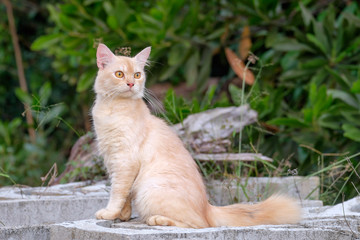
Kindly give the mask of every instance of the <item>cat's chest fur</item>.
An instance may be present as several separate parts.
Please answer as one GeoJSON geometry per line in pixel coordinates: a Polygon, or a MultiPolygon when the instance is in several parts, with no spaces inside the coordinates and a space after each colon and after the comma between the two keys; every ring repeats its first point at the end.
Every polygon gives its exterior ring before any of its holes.
{"type": "Polygon", "coordinates": [[[143,132],[145,118],[142,107],[142,104],[135,100],[123,100],[108,102],[97,100],[93,108],[92,112],[95,130],[97,137],[98,145],[100,152],[105,152],[109,153],[136,147],[143,137],[144,138],[143,132]]]}

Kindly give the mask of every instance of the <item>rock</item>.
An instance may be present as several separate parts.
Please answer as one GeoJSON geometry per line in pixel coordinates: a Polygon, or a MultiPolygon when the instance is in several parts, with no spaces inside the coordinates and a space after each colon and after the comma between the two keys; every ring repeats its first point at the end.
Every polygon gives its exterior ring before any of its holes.
{"type": "Polygon", "coordinates": [[[226,152],[232,144],[228,139],[235,133],[233,132],[239,133],[245,126],[256,122],[258,114],[247,105],[244,105],[239,107],[231,107],[211,109],[200,113],[190,115],[181,123],[174,125],[173,128],[182,139],[186,143],[192,147],[195,152],[202,152],[211,153],[226,152]]]}
{"type": "Polygon", "coordinates": [[[103,162],[102,158],[98,155],[97,151],[97,147],[95,139],[95,134],[92,132],[88,132],[88,133],[79,138],[72,148],[67,164],[66,169],[49,185],[55,185],[60,183],[67,182],[82,181],[90,179],[98,179],[96,180],[104,179],[106,175],[106,171],[103,162]],[[86,176],[83,176],[85,172],[86,176]]]}

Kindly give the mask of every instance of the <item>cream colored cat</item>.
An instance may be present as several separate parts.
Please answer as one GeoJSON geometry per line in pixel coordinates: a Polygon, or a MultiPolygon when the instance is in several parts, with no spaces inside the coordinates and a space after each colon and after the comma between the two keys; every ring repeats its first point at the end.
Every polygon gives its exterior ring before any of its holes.
{"type": "Polygon", "coordinates": [[[104,159],[111,181],[111,190],[110,199],[106,208],[99,210],[96,214],[97,219],[113,219],[130,220],[132,200],[140,215],[141,219],[149,225],[163,225],[183,227],[200,228],[223,226],[245,226],[263,224],[275,224],[296,223],[300,217],[300,210],[295,201],[283,196],[272,197],[263,202],[254,205],[238,204],[222,207],[211,206],[208,202],[203,181],[196,164],[177,136],[164,121],[152,115],[142,99],[144,95],[145,75],[144,67],[151,51],[150,47],[144,49],[134,57],[115,56],[104,44],[99,44],[97,51],[97,64],[99,69],[94,88],[96,93],[96,100],[92,112],[99,150],[104,159]]]}

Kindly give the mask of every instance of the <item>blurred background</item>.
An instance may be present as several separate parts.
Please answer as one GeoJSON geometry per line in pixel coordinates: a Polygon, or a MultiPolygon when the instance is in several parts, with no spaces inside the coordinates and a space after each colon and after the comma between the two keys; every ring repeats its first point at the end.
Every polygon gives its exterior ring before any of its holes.
{"type": "MultiPolygon", "coordinates": [[[[306,176],[320,174],[322,182],[321,192],[326,201],[344,193],[346,198],[357,195],[360,142],[360,8],[358,0],[305,0],[301,1],[281,0],[175,0],[138,1],[108,0],[65,0],[61,1],[43,0],[1,0],[0,8],[0,186],[18,184],[38,186],[44,183],[43,178],[55,163],[60,174],[65,168],[72,147],[78,138],[92,129],[89,112],[94,100],[93,84],[97,71],[95,55],[97,43],[102,42],[118,54],[124,54],[130,46],[132,56],[147,46],[152,47],[147,77],[147,86],[163,102],[166,113],[160,116],[172,123],[179,123],[188,115],[212,108],[248,104],[258,112],[258,122],[243,130],[242,152],[259,152],[274,159],[274,168],[280,168],[279,175],[286,175],[288,170],[296,169],[298,174],[306,176]]],[[[246,170],[248,175],[263,176],[259,172],[251,170],[251,166],[246,170]]],[[[81,169],[85,179],[89,179],[89,169],[81,169]]],[[[234,152],[239,149],[235,140],[234,152]]]]}

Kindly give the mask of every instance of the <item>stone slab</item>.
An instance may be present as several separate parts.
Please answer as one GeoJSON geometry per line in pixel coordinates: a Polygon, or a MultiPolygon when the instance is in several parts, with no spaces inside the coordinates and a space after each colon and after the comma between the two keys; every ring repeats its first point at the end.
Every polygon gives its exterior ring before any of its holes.
{"type": "Polygon", "coordinates": [[[50,229],[50,239],[54,240],[67,239],[75,239],[79,240],[92,239],[132,239],[136,240],[149,239],[149,240],[156,239],[248,239],[277,240],[291,239],[302,240],[314,239],[319,240],[333,240],[337,239],[350,240],[360,239],[359,231],[360,223],[360,198],[355,198],[343,203],[330,207],[313,207],[303,208],[303,219],[298,225],[264,225],[248,227],[223,227],[199,229],[188,229],[173,227],[149,226],[134,219],[129,222],[123,222],[99,220],[85,220],[52,225],[50,229]]]}
{"type": "MultiPolygon", "coordinates": [[[[339,239],[350,240],[358,238],[356,234],[345,228],[341,229],[325,225],[333,220],[328,219],[328,222],[324,221],[320,224],[311,226],[311,221],[304,221],[298,225],[264,225],[249,227],[223,227],[199,229],[186,229],[174,227],[165,227],[157,226],[151,227],[138,222],[114,223],[109,221],[84,220],[71,223],[65,223],[53,225],[50,230],[50,239],[55,240],[60,240],[75,239],[79,240],[92,239],[105,239],[109,240],[122,239],[140,240],[145,239],[149,240],[156,239],[251,239],[274,240],[292,239],[303,240],[313,239],[320,240],[331,240],[339,239]]],[[[358,226],[359,222],[358,220],[351,221],[353,227],[358,226]]]]}
{"type": "MultiPolygon", "coordinates": [[[[18,226],[26,226],[57,223],[68,221],[79,220],[93,218],[95,212],[107,205],[110,189],[105,180],[100,182],[80,182],[57,185],[49,187],[8,187],[0,188],[0,225],[7,227],[18,226]]],[[[237,181],[218,181],[206,182],[211,203],[218,206],[231,204],[235,202],[244,201],[258,201],[265,198],[275,192],[281,192],[299,199],[305,204],[307,202],[302,200],[318,183],[318,178],[286,177],[288,178],[256,178],[242,179],[240,183],[246,188],[242,189],[237,181]],[[247,199],[243,191],[245,191],[249,199],[247,199]]],[[[318,193],[315,190],[314,195],[315,200],[318,193]]],[[[133,216],[137,216],[135,212],[133,216]]]]}
{"type": "Polygon", "coordinates": [[[107,205],[108,197],[97,198],[93,197],[88,198],[69,199],[23,200],[13,200],[1,201],[0,206],[0,224],[5,227],[22,226],[27,226],[43,224],[52,224],[66,221],[86,219],[93,218],[96,211],[107,205]]]}
{"type": "Polygon", "coordinates": [[[109,196],[109,187],[104,182],[100,182],[90,185],[89,182],[83,182],[79,183],[73,183],[53,186],[51,187],[39,187],[33,188],[25,187],[21,188],[15,187],[6,187],[0,189],[0,227],[30,226],[34,225],[60,223],[66,221],[79,220],[93,218],[96,211],[106,206],[109,196]]]}
{"type": "Polygon", "coordinates": [[[0,239],[3,240],[49,240],[50,238],[50,227],[51,226],[48,225],[44,226],[36,226],[20,227],[16,227],[0,228],[0,239]]]}
{"type": "MultiPolygon", "coordinates": [[[[106,205],[108,199],[110,187],[104,182],[93,183],[89,182],[80,182],[53,186],[53,187],[28,188],[8,187],[0,189],[0,239],[38,239],[42,240],[91,239],[262,239],[266,240],[303,239],[358,239],[360,222],[360,198],[354,198],[342,204],[323,207],[321,201],[300,200],[303,207],[303,221],[297,225],[289,225],[242,227],[225,227],[201,229],[185,229],[173,227],[148,226],[134,219],[130,222],[107,221],[94,219],[94,212],[106,205]]],[[[286,181],[296,182],[298,188],[309,183],[300,183],[301,178],[291,177],[286,181]]],[[[136,217],[136,212],[131,216],[136,217]]]]}

